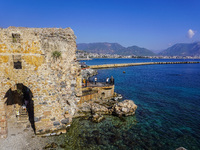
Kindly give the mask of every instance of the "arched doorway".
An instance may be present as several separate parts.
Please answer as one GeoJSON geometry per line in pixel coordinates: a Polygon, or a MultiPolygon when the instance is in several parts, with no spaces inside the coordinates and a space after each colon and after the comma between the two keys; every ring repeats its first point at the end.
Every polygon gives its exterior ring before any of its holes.
{"type": "Polygon", "coordinates": [[[13,87],[8,90],[5,95],[4,98],[6,98],[6,99],[5,103],[7,107],[6,111],[8,119],[9,118],[13,117],[12,118],[16,119],[16,121],[21,122],[26,122],[29,120],[34,131],[35,131],[34,116],[34,101],[32,100],[33,96],[33,94],[30,89],[26,86],[20,83],[18,84],[17,84],[13,87]]]}

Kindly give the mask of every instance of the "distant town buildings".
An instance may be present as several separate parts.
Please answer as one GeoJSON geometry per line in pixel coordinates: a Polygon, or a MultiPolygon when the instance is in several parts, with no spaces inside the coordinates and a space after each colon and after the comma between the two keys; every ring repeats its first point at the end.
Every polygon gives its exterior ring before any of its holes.
{"type": "Polygon", "coordinates": [[[79,50],[77,50],[76,55],[77,59],[85,59],[100,58],[142,58],[157,59],[200,59],[200,55],[198,56],[141,56],[131,55],[123,56],[125,55],[111,54],[104,54],[94,53],[90,53],[85,51],[79,50]]]}

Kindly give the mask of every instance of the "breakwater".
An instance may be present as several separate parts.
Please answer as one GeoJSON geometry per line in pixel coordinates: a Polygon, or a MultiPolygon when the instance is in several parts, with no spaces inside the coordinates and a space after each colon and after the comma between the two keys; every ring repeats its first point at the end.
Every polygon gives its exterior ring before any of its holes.
{"type": "Polygon", "coordinates": [[[92,69],[97,69],[112,68],[121,67],[134,66],[145,65],[149,65],[164,64],[191,64],[196,63],[194,64],[199,63],[200,63],[199,61],[191,61],[189,62],[150,62],[138,63],[134,63],[118,64],[110,64],[98,65],[94,65],[88,66],[92,69]]]}

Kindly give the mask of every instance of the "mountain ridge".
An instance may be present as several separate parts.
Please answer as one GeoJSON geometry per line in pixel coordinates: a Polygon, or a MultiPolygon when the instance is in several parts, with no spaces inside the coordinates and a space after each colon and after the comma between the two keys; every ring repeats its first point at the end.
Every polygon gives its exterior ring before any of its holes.
{"type": "Polygon", "coordinates": [[[200,42],[186,43],[179,43],[175,44],[168,48],[161,51],[162,52],[156,53],[148,49],[140,47],[134,45],[134,46],[125,47],[121,45],[118,43],[100,42],[96,42],[94,43],[81,43],[77,44],[77,48],[80,50],[83,50],[87,52],[102,54],[115,54],[127,56],[126,55],[145,56],[185,56],[189,56],[193,57],[196,56],[200,56],[200,42]]]}
{"type": "Polygon", "coordinates": [[[172,46],[164,50],[159,53],[158,54],[158,55],[169,56],[200,56],[200,42],[194,42],[192,43],[179,43],[175,44],[172,46]]]}
{"type": "Polygon", "coordinates": [[[101,42],[97,42],[95,43],[81,43],[77,44],[77,47],[79,50],[83,50],[89,52],[105,54],[110,54],[127,55],[145,56],[155,56],[157,55],[153,52],[145,48],[142,48],[137,46],[133,46],[125,47],[117,43],[101,42]]]}

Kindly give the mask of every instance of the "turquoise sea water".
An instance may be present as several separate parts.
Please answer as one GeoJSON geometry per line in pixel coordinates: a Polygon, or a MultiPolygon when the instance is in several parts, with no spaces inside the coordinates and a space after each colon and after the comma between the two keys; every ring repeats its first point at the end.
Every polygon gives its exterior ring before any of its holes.
{"type": "MultiPolygon", "coordinates": [[[[189,150],[200,150],[200,64],[168,64],[166,65],[157,65],[135,66],[116,68],[98,70],[97,78],[102,81],[106,80],[107,77],[113,76],[115,80],[115,91],[122,94],[125,99],[130,99],[134,101],[138,107],[136,111],[136,115],[122,118],[111,116],[107,116],[105,120],[100,123],[93,123],[87,120],[79,119],[74,119],[71,127],[65,136],[66,149],[134,149],[138,150],[142,149],[163,150],[173,150],[182,146],[189,150]]],[[[134,59],[93,59],[95,60],[86,61],[86,64],[91,65],[107,63],[127,63],[136,62],[159,61],[192,61],[190,60],[167,60],[134,59]]],[[[195,61],[200,61],[200,60],[192,60],[195,61]]]]}

